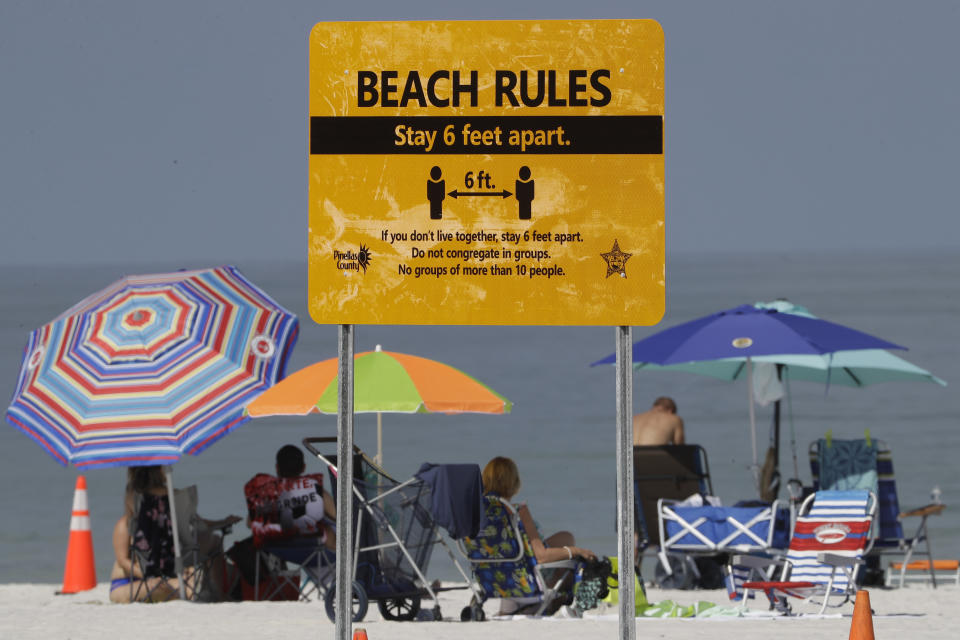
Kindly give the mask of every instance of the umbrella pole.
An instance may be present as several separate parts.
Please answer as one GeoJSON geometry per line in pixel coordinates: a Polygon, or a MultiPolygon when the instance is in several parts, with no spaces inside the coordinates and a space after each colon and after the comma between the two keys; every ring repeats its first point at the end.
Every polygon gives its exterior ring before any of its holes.
{"type": "Polygon", "coordinates": [[[628,326],[618,326],[616,330],[616,384],[617,458],[618,566],[619,604],[619,640],[635,640],[636,636],[634,580],[634,524],[633,517],[634,493],[632,447],[632,415],[633,411],[632,388],[632,329],[628,326]]]}
{"type": "Polygon", "coordinates": [[[336,501],[337,515],[335,582],[335,628],[337,640],[351,640],[352,614],[352,553],[350,549],[352,538],[353,439],[354,381],[354,325],[345,324],[339,326],[338,393],[338,437],[337,441],[338,463],[338,476],[336,501]]]}
{"type": "Polygon", "coordinates": [[[787,402],[788,418],[790,422],[791,440],[791,447],[794,473],[793,478],[799,480],[799,470],[797,454],[796,439],[793,420],[792,401],[789,383],[789,368],[787,368],[787,375],[785,379],[785,391],[787,402]]]}
{"type": "Polygon", "coordinates": [[[752,358],[748,355],[746,359],[748,399],[751,434],[752,454],[752,464],[751,468],[758,491],[760,490],[759,481],[759,471],[757,445],[756,424],[754,401],[753,372],[752,358]]]}
{"type": "Polygon", "coordinates": [[[175,556],[175,571],[178,581],[179,596],[181,600],[186,600],[185,588],[183,576],[183,564],[177,519],[174,487],[172,479],[172,466],[168,465],[163,467],[167,488],[175,556]]]}
{"type": "MultiPolygon", "coordinates": [[[[775,470],[779,471],[780,447],[781,423],[781,399],[776,399],[774,406],[774,417],[775,423],[774,444],[776,465],[775,470]]],[[[782,382],[782,372],[784,365],[777,363],[776,368],[778,382],[782,382]]]]}
{"type": "Polygon", "coordinates": [[[377,416],[377,452],[376,459],[377,465],[381,467],[383,466],[382,448],[382,413],[378,411],[377,416]]]}

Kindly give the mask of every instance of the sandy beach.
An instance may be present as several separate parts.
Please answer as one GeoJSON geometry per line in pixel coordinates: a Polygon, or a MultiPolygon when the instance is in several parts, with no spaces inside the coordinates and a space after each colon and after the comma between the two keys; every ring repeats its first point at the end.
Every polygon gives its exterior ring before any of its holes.
{"type": "MultiPolygon", "coordinates": [[[[27,640],[98,639],[111,632],[129,633],[142,640],[198,636],[208,640],[255,637],[266,640],[270,638],[333,637],[335,627],[326,617],[321,602],[299,603],[294,602],[207,604],[173,602],[161,604],[115,605],[108,601],[108,583],[101,583],[93,590],[69,596],[54,596],[59,584],[0,584],[0,637],[27,640]]],[[[353,625],[366,630],[370,640],[458,637],[462,640],[496,637],[526,640],[544,632],[559,640],[579,640],[585,637],[614,638],[618,632],[617,609],[603,608],[588,612],[583,619],[558,618],[493,620],[469,623],[459,622],[459,611],[468,599],[467,591],[450,591],[441,596],[442,622],[383,622],[374,604],[363,622],[353,625]]],[[[765,616],[759,602],[751,606],[752,615],[744,618],[678,619],[637,619],[637,636],[683,640],[711,636],[747,640],[777,638],[845,638],[849,632],[853,607],[848,604],[821,617],[811,615],[788,618],[765,616]]],[[[956,638],[955,610],[960,589],[951,585],[934,590],[926,587],[870,591],[876,638],[956,638]]],[[[677,591],[649,589],[650,601],[673,600],[684,605],[703,600],[726,605],[728,601],[725,591],[677,591]]],[[[497,604],[491,600],[484,609],[491,615],[496,611],[497,604]]]]}

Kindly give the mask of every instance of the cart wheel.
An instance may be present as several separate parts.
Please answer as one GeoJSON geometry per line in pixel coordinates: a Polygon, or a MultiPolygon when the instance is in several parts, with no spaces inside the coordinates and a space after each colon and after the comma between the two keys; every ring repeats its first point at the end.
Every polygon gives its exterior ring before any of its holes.
{"type": "Polygon", "coordinates": [[[415,619],[421,607],[421,600],[420,596],[413,596],[408,598],[403,597],[391,598],[382,598],[377,601],[379,611],[384,619],[391,621],[411,621],[415,619]]]}
{"type": "Polygon", "coordinates": [[[665,569],[660,562],[657,563],[654,574],[654,581],[660,588],[686,590],[694,588],[696,577],[690,565],[690,562],[686,556],[672,554],[669,556],[672,573],[668,575],[665,569]]]}
{"type": "MultiPolygon", "coordinates": [[[[352,621],[357,622],[362,621],[368,609],[368,597],[362,585],[356,581],[352,581],[352,588],[353,595],[352,600],[352,621]]],[[[336,598],[336,586],[333,582],[329,587],[324,598],[326,613],[331,622],[335,622],[336,610],[335,604],[336,598]]]]}
{"type": "Polygon", "coordinates": [[[481,606],[474,604],[466,607],[461,611],[461,615],[460,617],[461,621],[485,621],[485,614],[481,606]]]}

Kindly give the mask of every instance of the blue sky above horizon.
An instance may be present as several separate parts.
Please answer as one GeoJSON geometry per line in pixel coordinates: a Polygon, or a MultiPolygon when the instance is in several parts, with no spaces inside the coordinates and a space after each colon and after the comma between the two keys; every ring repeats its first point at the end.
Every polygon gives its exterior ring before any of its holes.
{"type": "Polygon", "coordinates": [[[510,18],[654,18],[666,34],[666,224],[668,253],[959,248],[956,189],[960,136],[960,84],[956,81],[960,47],[960,5],[941,1],[912,5],[890,2],[722,2],[533,1],[521,4],[492,0],[468,10],[441,3],[412,1],[397,5],[383,1],[332,6],[306,2],[248,3],[0,2],[0,213],[0,264],[73,264],[206,259],[214,263],[306,257],[307,34],[315,22],[327,20],[510,18]]]}

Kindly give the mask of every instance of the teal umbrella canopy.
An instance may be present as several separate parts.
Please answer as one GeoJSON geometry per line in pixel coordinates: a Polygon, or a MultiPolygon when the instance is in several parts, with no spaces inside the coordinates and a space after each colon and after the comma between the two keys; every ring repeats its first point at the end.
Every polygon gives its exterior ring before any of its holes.
{"type": "MultiPolygon", "coordinates": [[[[810,354],[753,356],[753,362],[778,364],[786,366],[785,377],[792,381],[799,380],[825,384],[858,387],[887,382],[905,382],[909,381],[930,382],[945,386],[946,382],[933,374],[883,349],[864,349],[862,350],[840,351],[830,354],[810,354]]],[[[634,363],[635,370],[666,371],[677,371],[707,376],[729,381],[736,380],[746,375],[746,358],[728,358],[719,360],[690,362],[664,366],[641,362],[634,363]]],[[[786,313],[808,317],[815,317],[806,308],[784,301],[754,303],[757,308],[770,308],[786,313]]]]}
{"type": "MultiPolygon", "coordinates": [[[[858,387],[887,382],[930,382],[945,386],[946,382],[928,371],[886,351],[872,349],[841,352],[831,355],[800,355],[760,356],[752,358],[755,363],[769,363],[785,365],[790,380],[799,380],[826,384],[828,380],[831,385],[858,387]]],[[[664,366],[647,363],[634,363],[635,370],[665,371],[676,371],[697,374],[729,381],[740,379],[746,372],[746,358],[696,362],[664,366]]]]}

